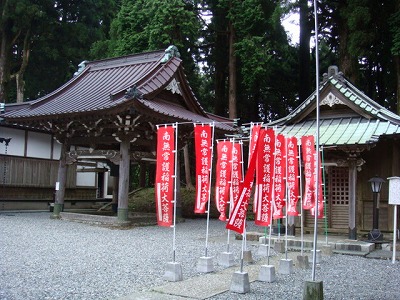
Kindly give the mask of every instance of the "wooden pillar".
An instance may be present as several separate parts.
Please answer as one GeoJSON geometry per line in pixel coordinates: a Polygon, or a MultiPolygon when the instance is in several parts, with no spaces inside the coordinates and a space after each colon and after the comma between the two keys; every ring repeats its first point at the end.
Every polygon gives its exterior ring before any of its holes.
{"type": "Polygon", "coordinates": [[[112,208],[113,212],[117,212],[118,202],[118,198],[119,178],[118,176],[114,176],[113,178],[112,176],[113,182],[112,199],[112,208]]]}
{"type": "Polygon", "coordinates": [[[193,190],[195,189],[191,181],[190,161],[189,155],[188,144],[186,144],[183,149],[184,157],[185,176],[186,184],[186,188],[189,190],[193,190]]]}
{"type": "MultiPolygon", "coordinates": [[[[400,176],[400,157],[399,153],[400,149],[400,141],[398,140],[393,140],[392,149],[392,168],[390,176],[400,176]]],[[[392,207],[390,204],[388,207],[388,229],[392,231],[394,230],[394,210],[392,213],[392,207]]],[[[397,218],[397,228],[400,228],[400,218],[397,218]]],[[[400,215],[399,211],[400,205],[397,205],[397,216],[399,216],[400,215]]]]}
{"type": "Polygon", "coordinates": [[[59,164],[57,179],[55,190],[55,200],[53,213],[51,217],[54,218],[59,218],[60,216],[60,212],[62,212],[64,208],[64,201],[66,185],[67,175],[67,171],[66,154],[67,150],[68,152],[69,146],[68,142],[64,142],[62,145],[61,150],[59,164]]]}
{"type": "Polygon", "coordinates": [[[349,161],[349,239],[356,240],[357,240],[357,225],[356,221],[357,201],[356,193],[357,173],[357,159],[350,156],[349,161]]]}
{"type": "Polygon", "coordinates": [[[139,183],[139,187],[142,188],[146,187],[146,176],[147,164],[144,162],[140,162],[139,164],[140,172],[139,183]]]}
{"type": "Polygon", "coordinates": [[[129,182],[130,158],[130,152],[129,154],[130,146],[130,139],[126,138],[121,141],[120,146],[120,152],[121,158],[119,168],[119,177],[118,200],[118,211],[117,215],[120,222],[124,222],[128,221],[128,204],[129,182]]]}

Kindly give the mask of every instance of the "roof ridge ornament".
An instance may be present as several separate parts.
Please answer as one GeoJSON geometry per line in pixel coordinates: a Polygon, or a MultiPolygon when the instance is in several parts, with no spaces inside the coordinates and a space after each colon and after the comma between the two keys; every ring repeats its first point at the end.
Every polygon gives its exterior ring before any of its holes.
{"type": "Polygon", "coordinates": [[[87,60],[85,60],[80,63],[78,65],[79,68],[78,69],[74,74],[74,76],[76,76],[80,74],[85,68],[88,62],[89,64],[89,61],[87,60]]]}
{"type": "Polygon", "coordinates": [[[180,53],[178,49],[175,45],[170,45],[165,51],[164,57],[161,59],[161,63],[165,63],[171,59],[171,58],[175,57],[179,58],[181,57],[180,53]]]}
{"type": "Polygon", "coordinates": [[[343,72],[339,71],[339,69],[336,65],[332,65],[328,67],[328,72],[323,74],[323,78],[322,83],[324,83],[326,82],[332,77],[339,81],[340,82],[345,85],[346,83],[343,72]]]}
{"type": "Polygon", "coordinates": [[[125,98],[127,99],[132,98],[142,99],[143,97],[143,93],[141,93],[139,89],[138,89],[136,85],[133,85],[133,86],[127,89],[125,94],[125,98]]]}

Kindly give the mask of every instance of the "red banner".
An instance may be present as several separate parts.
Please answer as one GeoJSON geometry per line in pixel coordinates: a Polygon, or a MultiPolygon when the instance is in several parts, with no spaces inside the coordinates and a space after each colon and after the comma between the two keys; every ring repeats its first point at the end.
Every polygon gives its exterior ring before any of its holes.
{"type": "MultiPolygon", "coordinates": [[[[321,158],[321,154],[319,150],[319,171],[318,188],[319,186],[318,195],[318,218],[323,218],[324,214],[324,201],[323,203],[324,198],[322,186],[322,179],[323,173],[322,175],[321,158]]],[[[315,205],[311,210],[311,215],[315,215],[315,205]]],[[[316,168],[314,168],[314,182],[316,182],[316,168]]],[[[316,197],[316,188],[314,191],[314,200],[316,197]]],[[[315,154],[315,158],[317,157],[315,154]]],[[[316,166],[316,161],[315,164],[316,166]]]]}
{"type": "Polygon", "coordinates": [[[313,175],[315,172],[315,149],[314,136],[304,136],[301,138],[302,148],[302,157],[304,166],[304,170],[305,186],[303,198],[303,209],[312,209],[315,205],[315,198],[314,191],[315,181],[313,175]]]}
{"type": "MultiPolygon", "coordinates": [[[[247,213],[248,204],[251,194],[251,187],[254,180],[255,171],[256,167],[256,163],[257,155],[253,155],[246,173],[243,184],[240,185],[239,199],[235,204],[231,215],[226,226],[227,229],[230,229],[239,233],[242,234],[244,230],[246,217],[247,213]]],[[[257,147],[256,145],[255,151],[257,151],[257,147]]]]}
{"type": "Polygon", "coordinates": [[[298,138],[292,137],[287,138],[287,151],[286,155],[287,159],[287,194],[288,192],[287,199],[287,214],[290,216],[298,216],[299,214],[297,210],[297,204],[299,196],[299,167],[297,139],[298,138]]]}
{"type": "Polygon", "coordinates": [[[240,186],[243,180],[243,169],[242,164],[243,166],[242,151],[242,142],[238,142],[232,141],[232,160],[231,189],[233,202],[233,206],[235,205],[239,198],[240,186]]]}
{"type": "Polygon", "coordinates": [[[210,182],[212,154],[212,126],[208,124],[200,125],[194,124],[195,145],[196,161],[196,196],[194,213],[206,213],[206,203],[208,202],[210,195],[210,182]]]}
{"type": "Polygon", "coordinates": [[[275,163],[274,186],[273,190],[274,192],[274,207],[273,218],[278,219],[283,218],[283,208],[285,205],[285,189],[286,187],[284,179],[286,175],[286,163],[285,159],[286,151],[286,140],[283,134],[279,134],[276,139],[275,146],[275,163]]]}
{"type": "MultiPolygon", "coordinates": [[[[257,155],[257,153],[255,153],[255,150],[260,133],[261,128],[262,128],[261,124],[251,124],[250,132],[249,149],[248,163],[250,163],[251,159],[253,155],[257,155]]],[[[258,197],[258,184],[257,180],[259,176],[256,176],[256,182],[254,199],[253,212],[255,213],[257,205],[258,197]]],[[[259,171],[257,166],[258,164],[256,161],[256,175],[259,171]]]]}
{"type": "Polygon", "coordinates": [[[157,137],[157,164],[156,169],[155,190],[157,221],[159,226],[171,226],[173,222],[174,185],[175,165],[175,128],[172,126],[167,126],[158,128],[157,137]]]}
{"type": "Polygon", "coordinates": [[[273,185],[274,169],[275,134],[274,129],[266,129],[261,131],[260,136],[261,140],[258,149],[258,160],[256,180],[258,194],[254,196],[258,198],[255,202],[255,224],[261,226],[269,226],[271,218],[271,202],[273,185]]]}
{"type": "Polygon", "coordinates": [[[217,157],[216,172],[215,195],[215,199],[217,208],[220,213],[219,219],[222,221],[226,221],[226,208],[229,201],[229,194],[231,177],[232,165],[231,157],[232,155],[232,143],[228,141],[217,141],[217,157]]]}

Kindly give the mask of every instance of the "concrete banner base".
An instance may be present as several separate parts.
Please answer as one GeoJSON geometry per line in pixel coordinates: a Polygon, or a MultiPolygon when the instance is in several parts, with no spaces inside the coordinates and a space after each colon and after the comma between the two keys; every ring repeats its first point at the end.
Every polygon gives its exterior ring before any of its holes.
{"type": "Polygon", "coordinates": [[[326,245],[322,245],[321,250],[322,250],[322,254],[326,256],[332,256],[333,254],[333,245],[327,244],[329,245],[324,244],[326,245]]]}
{"type": "Polygon", "coordinates": [[[321,281],[306,281],[304,286],[303,293],[303,300],[323,300],[323,282],[321,281]]]}
{"type": "Polygon", "coordinates": [[[307,255],[298,255],[297,258],[297,266],[302,269],[308,269],[309,267],[309,260],[307,255]]]}
{"type": "Polygon", "coordinates": [[[271,283],[276,281],[275,265],[262,265],[260,269],[259,275],[258,278],[259,281],[267,282],[271,283]]]}
{"type": "Polygon", "coordinates": [[[252,253],[251,250],[244,250],[243,253],[243,261],[247,263],[253,263],[252,253]]]}
{"type": "Polygon", "coordinates": [[[268,254],[269,250],[268,252],[269,246],[266,244],[260,244],[258,249],[257,254],[261,256],[268,257],[268,254]]]}
{"type": "Polygon", "coordinates": [[[281,259],[279,262],[279,273],[282,274],[292,274],[293,272],[293,260],[291,259],[281,259]]]}
{"type": "MultiPolygon", "coordinates": [[[[316,250],[316,257],[315,259],[317,264],[320,264],[322,261],[322,257],[321,250],[317,249],[319,250],[316,250]]],[[[314,258],[314,250],[311,250],[311,252],[313,255],[313,260],[314,258]]]]}
{"type": "Polygon", "coordinates": [[[249,276],[247,272],[244,272],[236,271],[233,275],[231,283],[230,290],[232,292],[240,293],[242,294],[247,293],[250,291],[250,287],[249,276]]]}
{"type": "Polygon", "coordinates": [[[278,253],[284,253],[285,251],[285,245],[283,241],[281,240],[276,240],[274,243],[274,250],[278,253]]]}
{"type": "Polygon", "coordinates": [[[209,273],[214,271],[213,260],[213,258],[211,257],[200,257],[198,261],[197,267],[197,271],[203,273],[209,273]]]}
{"type": "Polygon", "coordinates": [[[174,282],[183,280],[182,269],[181,264],[177,262],[168,262],[166,266],[166,271],[164,275],[164,279],[170,281],[174,282]]]}
{"type": "Polygon", "coordinates": [[[221,254],[220,252],[218,259],[218,263],[220,266],[229,267],[233,266],[235,263],[235,261],[233,253],[229,252],[222,252],[221,254]]]}

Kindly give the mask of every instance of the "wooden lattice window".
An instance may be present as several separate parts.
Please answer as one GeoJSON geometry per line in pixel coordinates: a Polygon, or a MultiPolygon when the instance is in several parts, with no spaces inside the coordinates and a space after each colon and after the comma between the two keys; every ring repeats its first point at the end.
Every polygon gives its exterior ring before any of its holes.
{"type": "Polygon", "coordinates": [[[330,174],[331,184],[330,189],[331,195],[330,199],[332,205],[349,205],[349,198],[348,169],[346,168],[335,167],[331,170],[330,174]]]}

